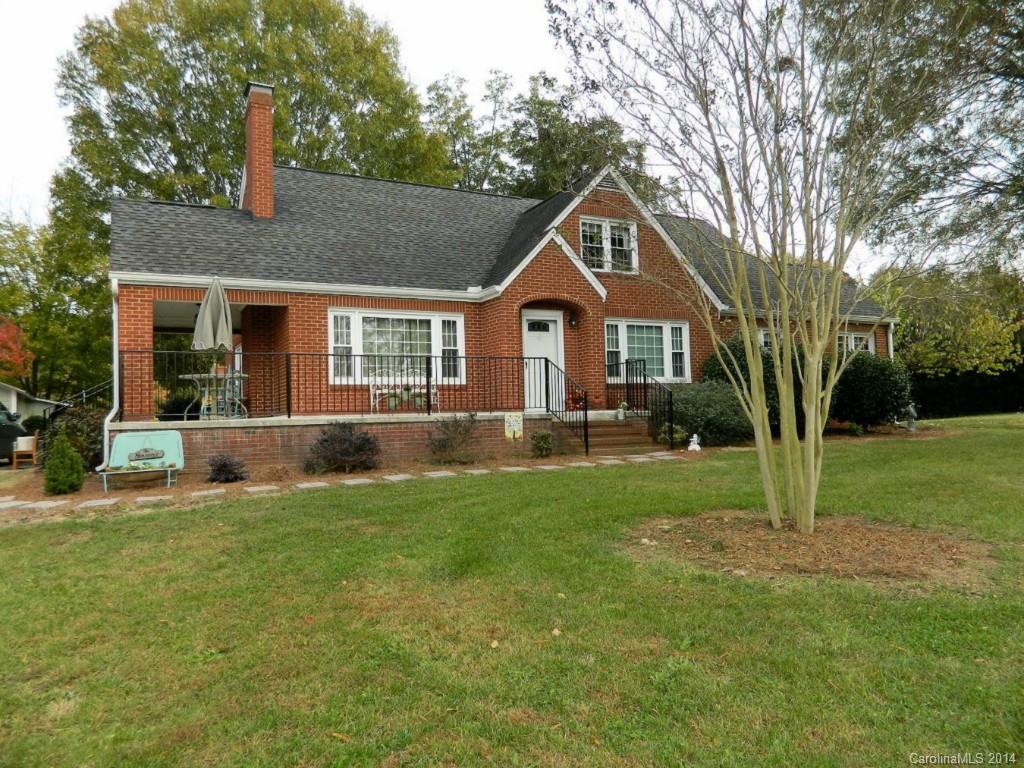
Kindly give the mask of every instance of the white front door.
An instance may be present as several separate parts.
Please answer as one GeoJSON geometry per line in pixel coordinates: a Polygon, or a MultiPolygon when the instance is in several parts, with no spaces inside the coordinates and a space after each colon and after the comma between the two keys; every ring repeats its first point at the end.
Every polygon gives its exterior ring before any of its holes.
{"type": "Polygon", "coordinates": [[[564,370],[562,335],[562,313],[557,311],[523,310],[522,317],[524,370],[524,387],[525,409],[532,411],[545,411],[549,402],[552,409],[559,410],[564,407],[565,385],[563,377],[554,366],[564,370]],[[545,366],[544,358],[549,360],[552,366],[545,366]]]}

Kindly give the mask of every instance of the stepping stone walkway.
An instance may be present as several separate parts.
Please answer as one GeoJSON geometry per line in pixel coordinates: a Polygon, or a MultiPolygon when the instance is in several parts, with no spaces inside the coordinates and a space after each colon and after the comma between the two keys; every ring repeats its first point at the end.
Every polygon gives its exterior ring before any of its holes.
{"type": "Polygon", "coordinates": [[[69,500],[61,500],[59,501],[40,501],[27,504],[21,508],[27,510],[44,510],[59,507],[68,504],[69,500]]]}
{"type": "Polygon", "coordinates": [[[4,496],[0,497],[0,503],[4,502],[8,502],[13,500],[16,498],[13,496],[4,496]]]}
{"type": "Polygon", "coordinates": [[[649,463],[655,460],[647,456],[632,456],[634,457],[629,457],[629,461],[635,463],[649,463]]]}
{"type": "Polygon", "coordinates": [[[477,476],[489,474],[491,473],[491,470],[485,469],[471,469],[469,470],[465,470],[464,474],[468,475],[477,476]]]}
{"type": "Polygon", "coordinates": [[[598,466],[592,462],[582,461],[578,462],[573,462],[565,465],[571,467],[593,467],[598,466]]]}
{"type": "Polygon", "coordinates": [[[448,471],[432,471],[423,473],[423,476],[429,478],[446,478],[455,477],[458,475],[454,472],[448,471]]]}
{"type": "Polygon", "coordinates": [[[156,495],[154,496],[140,496],[135,499],[135,503],[138,505],[148,506],[172,502],[174,498],[172,495],[156,495]]]}
{"type": "Polygon", "coordinates": [[[17,508],[28,504],[28,502],[15,500],[7,500],[0,503],[0,510],[17,508]]]}
{"type": "Polygon", "coordinates": [[[530,470],[526,467],[516,466],[508,466],[504,467],[499,467],[499,470],[505,472],[525,472],[530,470]]]}
{"type": "Polygon", "coordinates": [[[682,458],[681,456],[672,454],[659,454],[652,457],[657,460],[678,460],[682,458]]]}
{"type": "Polygon", "coordinates": [[[600,459],[598,463],[605,465],[621,465],[626,463],[622,460],[616,459],[612,459],[600,459]]]}
{"type": "Polygon", "coordinates": [[[354,486],[365,485],[370,484],[374,482],[371,478],[353,478],[341,481],[341,484],[347,486],[354,486]]]}
{"type": "Polygon", "coordinates": [[[543,465],[537,465],[535,469],[542,470],[559,470],[564,469],[564,465],[550,464],[543,465]]]}
{"type": "Polygon", "coordinates": [[[321,481],[316,481],[312,482],[297,483],[294,487],[299,490],[305,490],[322,488],[329,487],[329,483],[321,481]]]}
{"type": "Polygon", "coordinates": [[[215,490],[196,491],[189,494],[193,498],[205,498],[223,495],[226,493],[225,489],[213,489],[215,490]]]}
{"type": "Polygon", "coordinates": [[[116,505],[120,502],[120,498],[116,497],[108,498],[95,499],[83,502],[75,507],[79,510],[84,509],[108,507],[116,505]]]}
{"type": "Polygon", "coordinates": [[[410,474],[396,474],[392,475],[387,475],[383,476],[383,480],[390,482],[399,482],[407,480],[413,479],[414,476],[410,474]]]}
{"type": "Polygon", "coordinates": [[[279,490],[279,487],[275,485],[261,485],[257,486],[250,486],[245,488],[245,492],[252,494],[258,494],[274,492],[279,490]]]}

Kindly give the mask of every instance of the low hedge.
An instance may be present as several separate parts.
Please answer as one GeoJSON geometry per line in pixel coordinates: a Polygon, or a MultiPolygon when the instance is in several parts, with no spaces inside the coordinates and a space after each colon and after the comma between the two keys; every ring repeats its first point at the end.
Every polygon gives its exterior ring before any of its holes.
{"type": "Polygon", "coordinates": [[[753,430],[731,385],[719,380],[673,386],[673,419],[676,426],[688,437],[693,434],[698,434],[703,446],[719,446],[745,442],[753,439],[753,430]]]}

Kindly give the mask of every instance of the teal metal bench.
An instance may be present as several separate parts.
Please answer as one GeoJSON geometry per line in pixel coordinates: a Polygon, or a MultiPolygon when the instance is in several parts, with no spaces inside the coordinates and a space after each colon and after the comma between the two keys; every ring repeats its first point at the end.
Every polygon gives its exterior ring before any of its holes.
{"type": "Polygon", "coordinates": [[[178,472],[185,467],[181,433],[172,429],[148,432],[128,432],[117,434],[114,438],[107,464],[100,469],[99,474],[103,477],[104,493],[108,491],[108,478],[122,475],[148,473],[165,473],[168,488],[176,483],[178,472]]]}

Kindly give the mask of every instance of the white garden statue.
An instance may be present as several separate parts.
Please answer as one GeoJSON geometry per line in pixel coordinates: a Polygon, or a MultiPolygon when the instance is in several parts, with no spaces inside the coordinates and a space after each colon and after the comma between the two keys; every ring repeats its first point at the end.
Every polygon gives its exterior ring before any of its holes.
{"type": "Polygon", "coordinates": [[[687,451],[696,451],[698,452],[702,450],[700,443],[700,439],[697,434],[693,434],[690,439],[687,451]]]}

